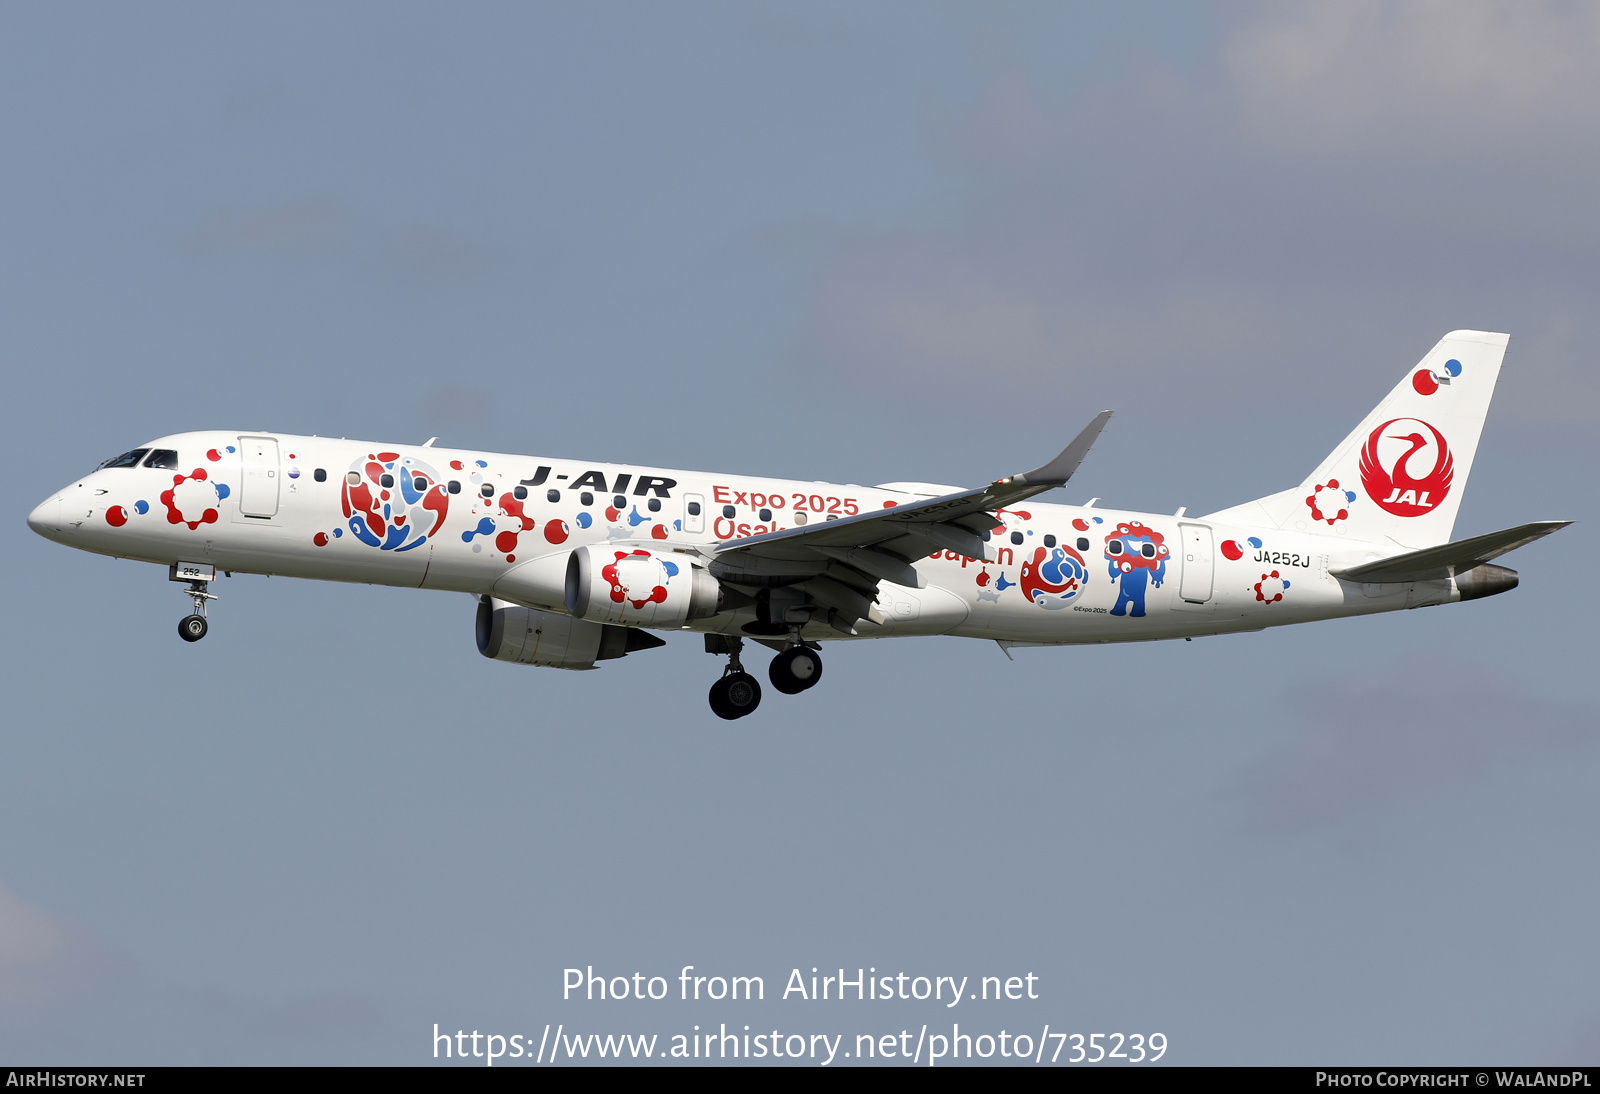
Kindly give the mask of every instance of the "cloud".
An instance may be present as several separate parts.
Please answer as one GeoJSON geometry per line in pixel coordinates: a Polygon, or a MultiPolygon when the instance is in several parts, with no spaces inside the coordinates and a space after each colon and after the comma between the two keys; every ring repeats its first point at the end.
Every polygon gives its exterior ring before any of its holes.
{"type": "Polygon", "coordinates": [[[347,244],[354,231],[353,219],[347,209],[333,202],[307,200],[266,209],[248,210],[219,210],[208,215],[187,236],[186,243],[190,249],[201,252],[264,252],[295,255],[331,254],[347,244]]]}
{"type": "Polygon", "coordinates": [[[1591,421],[1600,417],[1600,374],[1587,330],[1572,314],[1561,312],[1549,316],[1543,326],[1530,331],[1528,339],[1515,339],[1508,353],[1507,368],[1515,377],[1515,383],[1505,384],[1499,407],[1519,417],[1572,421],[1591,421]]]}
{"type": "Polygon", "coordinates": [[[312,1063],[349,1062],[393,1034],[380,1009],[369,997],[345,990],[325,989],[277,1000],[238,996],[228,990],[165,983],[86,931],[0,888],[0,1052],[46,1054],[58,1059],[96,1059],[105,1053],[108,1035],[113,1046],[132,1034],[143,1048],[194,1063],[285,1061],[312,1063]]]}
{"type": "Polygon", "coordinates": [[[436,388],[423,400],[418,409],[418,415],[425,426],[443,425],[469,427],[486,425],[493,417],[493,398],[487,391],[457,385],[447,385],[436,388]]]}
{"type": "Polygon", "coordinates": [[[128,962],[84,931],[62,921],[0,887],[0,1016],[9,1019],[28,1018],[48,1009],[93,998],[128,971],[128,962]]]}
{"type": "Polygon", "coordinates": [[[358,215],[339,202],[309,199],[261,209],[217,210],[202,219],[184,238],[184,246],[192,253],[207,255],[238,254],[276,254],[304,259],[351,260],[403,274],[428,279],[468,276],[491,270],[499,260],[496,250],[443,230],[419,224],[386,224],[358,215]]]}
{"type": "Polygon", "coordinates": [[[184,1004],[207,1015],[208,1022],[254,1042],[347,1041],[354,1038],[371,1038],[385,1027],[380,1011],[372,1000],[358,993],[338,990],[323,990],[279,1002],[238,997],[220,988],[183,993],[184,1004]]]}
{"type": "Polygon", "coordinates": [[[1537,7],[1530,27],[1509,31],[1517,66],[1541,69],[1540,50],[1560,39],[1550,76],[1485,76],[1451,99],[1452,68],[1415,72],[1411,52],[1439,47],[1486,65],[1494,37],[1517,9],[1467,3],[1456,26],[1453,6],[1267,8],[1224,30],[1215,49],[1187,70],[1135,52],[1074,95],[1052,97],[1020,66],[999,73],[970,105],[930,122],[930,142],[966,194],[959,214],[937,224],[848,233],[824,257],[795,355],[849,389],[955,410],[1001,404],[1010,416],[1045,415],[1084,401],[1181,417],[1203,412],[1242,422],[1260,413],[1264,386],[1277,407],[1325,405],[1330,383],[1379,395],[1443,333],[1458,326],[1511,331],[1519,361],[1540,378],[1509,405],[1530,418],[1600,418],[1600,371],[1584,347],[1592,343],[1600,214],[1591,198],[1600,177],[1592,124],[1600,114],[1600,56],[1588,28],[1600,9],[1537,7]],[[1446,162],[1412,132],[1434,128],[1484,137],[1446,162]],[[1349,79],[1381,88],[1372,105],[1344,104],[1349,79]]]}
{"type": "Polygon", "coordinates": [[[1458,672],[1450,688],[1419,688],[1416,681],[1436,679],[1435,665],[1419,662],[1386,679],[1372,681],[1306,680],[1285,700],[1297,728],[1245,775],[1238,789],[1248,805],[1251,825],[1265,830],[1298,831],[1340,822],[1348,817],[1428,801],[1481,780],[1507,766],[1588,748],[1600,741],[1600,713],[1588,705],[1549,703],[1494,681],[1486,669],[1458,672]]]}
{"type": "Polygon", "coordinates": [[[1547,1056],[1548,1065],[1565,1066],[1594,1067],[1600,1060],[1600,1019],[1592,1019],[1579,1025],[1565,1043],[1547,1056]]]}
{"type": "Polygon", "coordinates": [[[1413,0],[1407,3],[1350,0],[1338,4],[1271,5],[1232,36],[1225,53],[1244,116],[1254,132],[1275,143],[1322,156],[1351,152],[1420,153],[1456,159],[1481,157],[1490,144],[1524,149],[1551,141],[1591,142],[1600,123],[1600,8],[1591,3],[1485,0],[1413,0]]]}

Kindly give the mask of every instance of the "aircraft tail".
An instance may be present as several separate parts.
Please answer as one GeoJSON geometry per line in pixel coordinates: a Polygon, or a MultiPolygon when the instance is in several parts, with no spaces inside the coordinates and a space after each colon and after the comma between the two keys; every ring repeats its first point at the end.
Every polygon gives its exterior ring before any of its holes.
{"type": "Polygon", "coordinates": [[[1370,542],[1391,542],[1413,549],[1448,543],[1509,339],[1507,334],[1457,330],[1445,336],[1299,487],[1211,514],[1208,519],[1319,533],[1370,542]]]}

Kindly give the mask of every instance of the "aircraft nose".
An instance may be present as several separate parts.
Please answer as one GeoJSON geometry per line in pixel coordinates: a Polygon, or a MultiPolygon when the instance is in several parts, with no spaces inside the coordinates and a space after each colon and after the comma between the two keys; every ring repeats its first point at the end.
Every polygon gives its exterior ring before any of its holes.
{"type": "Polygon", "coordinates": [[[53,539],[60,533],[61,525],[60,515],[62,503],[61,496],[57,494],[34,508],[28,517],[28,525],[35,532],[47,538],[53,539]]]}

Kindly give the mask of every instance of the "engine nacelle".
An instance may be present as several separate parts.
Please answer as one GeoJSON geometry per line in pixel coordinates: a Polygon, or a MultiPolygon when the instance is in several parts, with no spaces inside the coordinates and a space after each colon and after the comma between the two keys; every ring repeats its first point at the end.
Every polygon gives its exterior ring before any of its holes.
{"type": "Polygon", "coordinates": [[[560,612],[564,610],[565,586],[568,552],[559,551],[518,563],[500,577],[492,589],[493,594],[518,603],[560,612]]]}
{"type": "Polygon", "coordinates": [[[685,621],[716,615],[721,601],[721,585],[710,573],[679,555],[640,548],[592,545],[575,549],[568,559],[564,604],[571,615],[594,622],[659,627],[682,625],[685,621]]]}
{"type": "Polygon", "coordinates": [[[508,662],[578,670],[593,668],[596,661],[621,657],[630,652],[665,645],[663,640],[647,632],[627,627],[612,626],[528,608],[502,600],[485,597],[480,600],[476,623],[477,648],[484,656],[508,662]]]}

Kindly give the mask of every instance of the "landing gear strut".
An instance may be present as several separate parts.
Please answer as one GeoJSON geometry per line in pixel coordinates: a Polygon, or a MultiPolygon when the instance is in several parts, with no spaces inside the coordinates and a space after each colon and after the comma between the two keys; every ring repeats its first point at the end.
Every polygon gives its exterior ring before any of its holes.
{"type": "Polygon", "coordinates": [[[199,580],[189,581],[187,593],[192,599],[195,611],[179,621],[178,630],[180,637],[187,642],[197,642],[208,633],[208,624],[206,616],[207,601],[217,599],[217,595],[209,593],[207,582],[199,580]]]}
{"type": "Polygon", "coordinates": [[[712,685],[709,694],[710,707],[718,717],[729,720],[740,718],[753,712],[761,701],[761,688],[755,678],[744,670],[740,658],[744,639],[736,636],[706,635],[706,652],[728,655],[729,661],[723,676],[712,685]]]}

